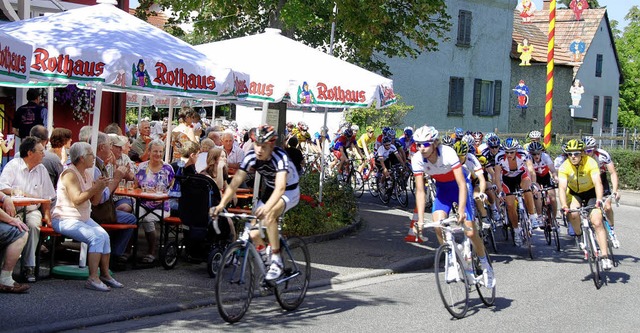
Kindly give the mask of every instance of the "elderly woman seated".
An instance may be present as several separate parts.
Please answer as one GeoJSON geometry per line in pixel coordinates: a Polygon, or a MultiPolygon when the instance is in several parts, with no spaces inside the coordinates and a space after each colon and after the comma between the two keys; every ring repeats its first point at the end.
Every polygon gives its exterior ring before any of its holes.
{"type": "Polygon", "coordinates": [[[52,215],[52,225],[54,230],[63,235],[88,244],[88,257],[89,277],[85,285],[89,289],[101,291],[110,291],[110,288],[123,288],[122,284],[115,280],[109,273],[110,250],[110,241],[108,233],[97,223],[90,218],[91,205],[99,203],[104,189],[108,184],[109,180],[105,178],[93,179],[95,157],[89,144],[85,142],[77,142],[72,145],[69,153],[72,164],[61,174],[57,189],[57,200],[52,215]],[[97,274],[100,267],[100,275],[97,274]]]}

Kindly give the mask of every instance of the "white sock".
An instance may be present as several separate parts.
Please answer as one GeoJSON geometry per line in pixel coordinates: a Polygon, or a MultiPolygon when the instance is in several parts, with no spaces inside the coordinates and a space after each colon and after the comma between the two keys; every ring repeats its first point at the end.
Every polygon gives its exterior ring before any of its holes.
{"type": "Polygon", "coordinates": [[[13,286],[15,282],[12,278],[12,271],[8,271],[2,270],[0,274],[0,283],[7,286],[13,286]]]}
{"type": "Polygon", "coordinates": [[[538,219],[538,214],[536,213],[532,214],[530,216],[531,219],[538,219]]]}
{"type": "Polygon", "coordinates": [[[282,260],[280,254],[273,254],[272,253],[271,258],[272,263],[275,262],[282,263],[282,260]]]}

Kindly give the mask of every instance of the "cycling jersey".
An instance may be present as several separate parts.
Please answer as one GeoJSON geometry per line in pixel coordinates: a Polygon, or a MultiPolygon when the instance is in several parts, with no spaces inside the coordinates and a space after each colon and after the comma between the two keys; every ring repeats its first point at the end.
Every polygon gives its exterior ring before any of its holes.
{"type": "Polygon", "coordinates": [[[602,149],[595,149],[594,153],[592,157],[596,160],[601,173],[605,173],[608,171],[607,166],[610,163],[612,163],[612,161],[609,153],[602,149]]]}
{"type": "Polygon", "coordinates": [[[346,136],[342,135],[337,139],[336,140],[334,146],[334,150],[340,150],[340,148],[349,148],[356,144],[356,141],[354,137],[347,138],[346,136]]]}
{"type": "Polygon", "coordinates": [[[397,153],[398,150],[397,149],[394,145],[390,145],[388,149],[383,146],[385,145],[381,145],[376,151],[376,158],[379,157],[383,157],[385,160],[388,159],[390,155],[397,153]]]}
{"type": "Polygon", "coordinates": [[[311,140],[311,136],[309,132],[307,131],[298,131],[296,134],[296,136],[298,140],[299,143],[303,143],[311,140]]]}
{"type": "Polygon", "coordinates": [[[404,136],[398,140],[402,146],[405,151],[408,151],[414,142],[415,142],[412,137],[406,138],[408,137],[404,136]]]}
{"type": "Polygon", "coordinates": [[[537,163],[533,157],[533,156],[529,155],[530,160],[531,159],[536,175],[537,176],[545,176],[550,173],[548,172],[550,171],[549,166],[553,165],[553,161],[552,161],[550,156],[546,153],[542,152],[540,158],[540,159],[537,163]]]}
{"type": "Polygon", "coordinates": [[[461,164],[455,151],[453,148],[441,145],[437,147],[436,152],[438,156],[436,163],[434,164],[430,162],[420,154],[414,154],[411,160],[412,169],[415,176],[426,174],[432,177],[437,182],[448,182],[455,181],[454,170],[461,167],[461,164]]]}
{"type": "Polygon", "coordinates": [[[273,150],[269,159],[264,161],[257,159],[254,149],[249,150],[249,151],[240,164],[240,169],[248,173],[253,169],[264,177],[265,184],[272,189],[275,188],[275,182],[276,174],[282,172],[288,172],[287,177],[286,190],[292,190],[298,187],[299,177],[294,164],[290,159],[283,148],[276,146],[273,150]]]}
{"type": "Polygon", "coordinates": [[[580,193],[588,191],[594,188],[595,186],[592,180],[592,177],[595,173],[599,178],[600,174],[597,162],[592,158],[586,155],[581,158],[580,163],[576,166],[571,163],[568,159],[563,162],[558,171],[558,178],[566,180],[568,188],[573,192],[580,193]]]}
{"type": "Polygon", "coordinates": [[[372,136],[371,137],[367,134],[369,133],[365,133],[358,139],[357,144],[359,148],[364,149],[365,145],[368,149],[372,143],[373,144],[376,140],[376,138],[372,136]]]}
{"type": "Polygon", "coordinates": [[[478,171],[482,171],[482,166],[480,162],[473,153],[468,153],[466,159],[465,163],[463,165],[467,172],[466,173],[468,177],[475,178],[476,176],[476,172],[478,171]]]}
{"type": "Polygon", "coordinates": [[[481,153],[486,158],[487,162],[485,166],[485,168],[487,167],[491,167],[495,166],[496,156],[499,152],[503,151],[502,147],[499,147],[499,148],[496,154],[492,153],[490,148],[486,147],[481,153]]]}
{"type": "Polygon", "coordinates": [[[496,166],[501,166],[502,172],[502,177],[514,177],[519,176],[526,172],[527,168],[526,164],[527,156],[526,152],[522,149],[518,148],[515,155],[516,167],[511,170],[507,156],[506,151],[501,151],[496,155],[495,160],[496,166]]]}

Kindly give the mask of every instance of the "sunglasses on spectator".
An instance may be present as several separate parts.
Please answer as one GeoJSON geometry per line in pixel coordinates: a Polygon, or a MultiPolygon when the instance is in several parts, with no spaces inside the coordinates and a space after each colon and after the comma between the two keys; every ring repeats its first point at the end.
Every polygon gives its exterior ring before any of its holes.
{"type": "Polygon", "coordinates": [[[581,156],[582,152],[568,152],[567,155],[571,157],[577,157],[581,156]]]}
{"type": "Polygon", "coordinates": [[[585,152],[586,153],[590,154],[591,153],[595,150],[593,149],[586,149],[585,152]]]}
{"type": "Polygon", "coordinates": [[[423,142],[416,142],[417,146],[420,147],[428,148],[429,147],[433,144],[433,141],[427,141],[423,142]]]}

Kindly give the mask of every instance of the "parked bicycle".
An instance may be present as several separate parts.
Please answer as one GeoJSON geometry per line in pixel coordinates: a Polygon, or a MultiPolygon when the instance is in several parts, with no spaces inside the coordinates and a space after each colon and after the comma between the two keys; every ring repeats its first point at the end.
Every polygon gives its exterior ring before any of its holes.
{"type": "MultiPolygon", "coordinates": [[[[231,218],[235,221],[245,221],[244,230],[238,240],[227,248],[222,258],[216,278],[215,287],[217,307],[222,318],[230,324],[239,321],[247,311],[256,290],[265,295],[272,291],[281,307],[286,310],[295,310],[304,300],[310,280],[311,267],[309,253],[305,242],[297,237],[286,238],[280,235],[281,253],[283,264],[283,273],[281,277],[273,281],[268,281],[264,279],[267,269],[255,247],[249,235],[250,230],[259,229],[262,237],[264,238],[264,228],[258,219],[256,226],[252,225],[251,220],[257,220],[256,216],[244,214],[222,213],[218,216],[231,218]]],[[[279,225],[282,223],[283,215],[278,220],[279,225]]]]}
{"type": "MultiPolygon", "coordinates": [[[[457,225],[457,217],[455,213],[450,216],[442,220],[424,224],[422,228],[440,228],[443,236],[443,242],[436,251],[434,265],[434,270],[438,289],[442,302],[449,313],[456,318],[463,318],[468,310],[470,299],[469,293],[471,288],[475,287],[482,302],[487,306],[494,306],[496,287],[489,288],[478,258],[472,249],[470,240],[465,236],[463,244],[458,244],[455,239],[454,234],[463,232],[466,227],[457,225]]],[[[488,253],[485,254],[492,264],[488,253]]]]}

